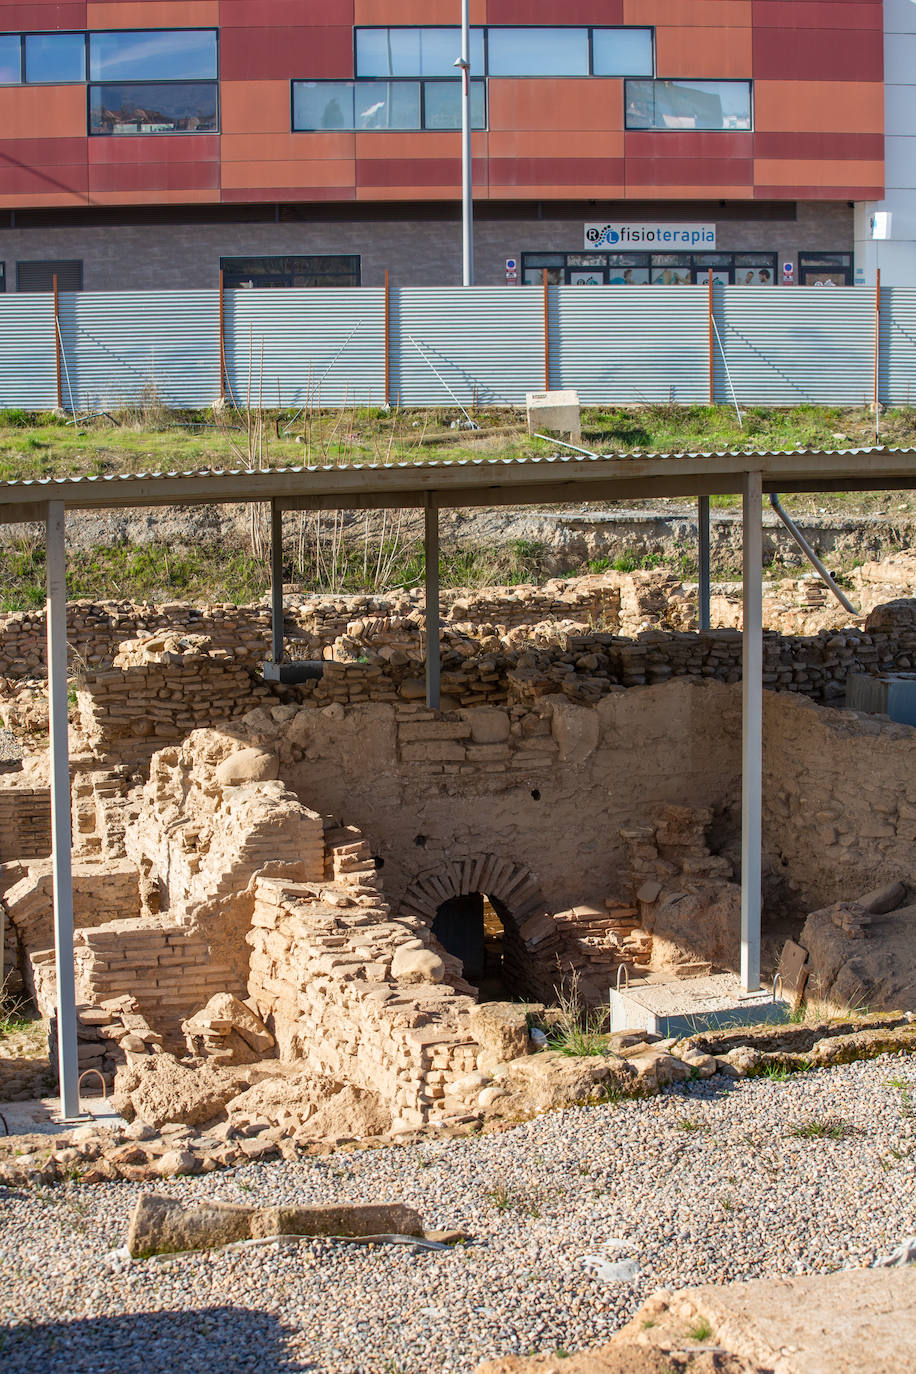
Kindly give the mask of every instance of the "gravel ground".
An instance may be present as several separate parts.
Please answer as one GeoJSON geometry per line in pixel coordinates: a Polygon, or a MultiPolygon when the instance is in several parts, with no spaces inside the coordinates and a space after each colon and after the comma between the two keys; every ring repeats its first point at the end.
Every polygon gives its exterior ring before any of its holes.
{"type": "Polygon", "coordinates": [[[11,731],[0,726],[0,762],[19,760],[22,756],[22,748],[11,731]]]}
{"type": "Polygon", "coordinates": [[[653,1289],[868,1265],[916,1228],[916,1060],[891,1056],[776,1081],[760,1079],[733,1084],[718,1078],[673,1088],[658,1098],[550,1114],[503,1134],[267,1164],[159,1185],[175,1195],[264,1203],[403,1200],[419,1208],[428,1227],[465,1227],[475,1243],[444,1253],[315,1241],[255,1246],[130,1263],[117,1255],[140,1184],[81,1186],[0,1195],[0,1366],[5,1374],[157,1374],[161,1371],[323,1371],[327,1374],[416,1374],[470,1370],[493,1354],[576,1349],[604,1340],[653,1289]],[[635,1259],[640,1271],[631,1281],[613,1282],[601,1264],[635,1259]]]}

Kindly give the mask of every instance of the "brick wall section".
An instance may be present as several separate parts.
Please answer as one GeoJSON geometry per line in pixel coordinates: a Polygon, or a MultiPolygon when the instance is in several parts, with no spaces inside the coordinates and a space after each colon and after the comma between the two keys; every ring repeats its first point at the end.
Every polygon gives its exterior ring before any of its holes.
{"type": "Polygon", "coordinates": [[[263,878],[257,881],[253,925],[248,937],[251,952],[248,992],[277,1039],[279,1055],[319,1074],[378,1093],[394,1114],[396,1125],[415,1126],[427,1120],[445,1095],[445,1083],[474,1070],[480,1047],[466,1025],[474,1003],[445,984],[400,982],[391,975],[392,960],[399,947],[420,947],[419,924],[387,920],[387,907],[368,897],[369,905],[333,906],[320,899],[313,886],[263,878]]]}
{"type": "Polygon", "coordinates": [[[48,789],[4,788],[0,787],[0,863],[18,859],[34,859],[47,857],[51,851],[50,814],[50,795],[48,789]]]}

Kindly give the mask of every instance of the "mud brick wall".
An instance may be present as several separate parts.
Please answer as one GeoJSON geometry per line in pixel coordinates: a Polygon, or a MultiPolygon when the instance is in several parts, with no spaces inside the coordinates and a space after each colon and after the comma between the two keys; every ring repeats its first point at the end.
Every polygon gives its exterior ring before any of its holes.
{"type": "Polygon", "coordinates": [[[49,856],[51,849],[51,819],[49,790],[45,788],[31,789],[15,787],[0,788],[0,863],[18,859],[34,859],[49,856]]]}
{"type": "Polygon", "coordinates": [[[194,1013],[217,992],[228,991],[244,996],[244,982],[227,966],[213,959],[210,945],[204,933],[174,924],[117,920],[78,933],[75,956],[78,996],[83,1000],[96,1003],[126,995],[134,997],[139,1012],[172,1043],[181,1043],[180,1021],[194,1013]]]}
{"type": "Polygon", "coordinates": [[[309,884],[287,884],[273,878],[257,880],[253,924],[248,936],[251,952],[248,992],[277,1039],[280,1059],[295,1060],[319,1073],[378,1093],[402,1127],[421,1125],[445,1095],[445,1083],[474,1070],[480,1049],[466,1025],[474,1003],[443,984],[402,982],[392,976],[392,961],[399,948],[422,947],[420,923],[388,920],[386,905],[368,897],[369,905],[330,906],[309,884]]]}

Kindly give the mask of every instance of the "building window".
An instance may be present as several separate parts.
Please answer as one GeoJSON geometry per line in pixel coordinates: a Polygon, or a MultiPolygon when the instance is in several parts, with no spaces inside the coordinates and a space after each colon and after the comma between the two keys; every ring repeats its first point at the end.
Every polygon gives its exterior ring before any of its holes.
{"type": "Polygon", "coordinates": [[[21,39],[18,34],[0,34],[0,85],[11,85],[20,84],[22,80],[22,48],[21,39]]]}
{"type": "Polygon", "coordinates": [[[217,37],[215,30],[163,30],[119,33],[92,33],[89,37],[89,77],[93,83],[89,88],[89,132],[94,135],[204,133],[219,131],[217,37]]]}
{"type": "Polygon", "coordinates": [[[0,293],[5,293],[6,287],[5,262],[0,261],[0,293]]]}
{"type": "Polygon", "coordinates": [[[360,255],[307,255],[303,256],[264,256],[220,258],[224,287],[228,289],[241,289],[295,287],[305,288],[356,287],[360,285],[360,255]]]}
{"type": "Polygon", "coordinates": [[[625,127],[629,130],[641,129],[664,130],[750,130],[752,126],[751,105],[751,83],[744,81],[648,81],[628,80],[625,84],[625,127]]]}
{"type": "Polygon", "coordinates": [[[55,33],[51,34],[29,34],[24,36],[25,82],[32,84],[66,84],[81,83],[86,80],[86,35],[82,33],[55,33]]]}
{"type": "MultiPolygon", "coordinates": [[[[293,131],[390,129],[394,130],[457,129],[461,127],[460,82],[454,76],[446,79],[373,81],[293,81],[293,131]]],[[[471,81],[471,114],[473,128],[486,128],[485,82],[471,81]]]]}
{"type": "MultiPolygon", "coordinates": [[[[474,74],[496,76],[653,76],[653,31],[649,28],[596,28],[564,26],[550,27],[536,26],[514,27],[491,26],[471,29],[471,69],[474,74]]],[[[458,27],[431,26],[427,27],[370,27],[355,29],[355,70],[357,77],[388,77],[454,76],[454,61],[460,51],[461,33],[458,27]]]]}
{"type": "Polygon", "coordinates": [[[17,262],[17,292],[49,292],[53,290],[54,277],[57,277],[59,291],[82,291],[83,265],[81,260],[37,260],[17,262]]]}
{"type": "Polygon", "coordinates": [[[799,268],[799,283],[803,286],[831,287],[842,286],[851,286],[853,282],[853,255],[848,253],[800,253],[798,258],[799,268]]]}
{"type": "Polygon", "coordinates": [[[574,285],[687,285],[707,283],[711,271],[714,283],[771,286],[776,284],[777,254],[751,253],[663,254],[655,253],[606,253],[589,251],[574,253],[522,253],[522,284],[541,284],[546,269],[549,283],[574,285]]]}

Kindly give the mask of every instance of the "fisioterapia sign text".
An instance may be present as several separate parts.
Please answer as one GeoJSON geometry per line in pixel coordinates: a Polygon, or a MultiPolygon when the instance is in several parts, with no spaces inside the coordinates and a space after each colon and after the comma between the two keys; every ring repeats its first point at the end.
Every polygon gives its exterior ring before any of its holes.
{"type": "Polygon", "coordinates": [[[716,246],[716,224],[654,224],[632,223],[585,224],[584,245],[586,249],[646,250],[650,249],[666,251],[710,249],[716,246]]]}

